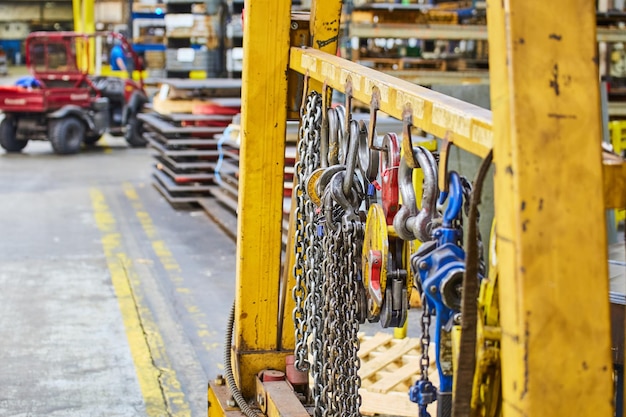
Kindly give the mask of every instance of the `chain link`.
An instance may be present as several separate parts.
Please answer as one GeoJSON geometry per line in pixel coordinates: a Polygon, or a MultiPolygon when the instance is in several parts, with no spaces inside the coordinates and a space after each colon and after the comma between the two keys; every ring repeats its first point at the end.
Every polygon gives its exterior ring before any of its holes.
{"type": "Polygon", "coordinates": [[[430,335],[431,315],[425,294],[426,293],[422,293],[421,302],[422,302],[421,329],[420,343],[421,345],[420,368],[420,379],[423,381],[428,381],[429,379],[428,375],[430,363],[429,351],[430,341],[431,340],[430,335]]]}
{"type": "MultiPolygon", "coordinates": [[[[360,275],[360,256],[364,236],[364,226],[354,212],[346,213],[346,209],[335,202],[328,186],[322,193],[323,207],[316,208],[306,192],[305,185],[310,174],[320,166],[321,120],[321,95],[312,92],[301,109],[301,122],[298,141],[298,160],[295,166],[296,184],[294,188],[295,197],[294,268],[295,285],[292,292],[295,303],[293,315],[295,326],[295,365],[297,369],[309,371],[312,377],[311,392],[314,403],[314,417],[360,417],[359,410],[361,399],[359,393],[361,382],[358,372],[360,366],[358,333],[359,327],[359,291],[363,291],[360,275]]],[[[364,188],[362,184],[357,184],[352,187],[364,188]]]]}
{"type": "Polygon", "coordinates": [[[362,224],[350,220],[345,227],[337,227],[325,234],[323,239],[325,252],[329,255],[325,264],[325,282],[323,288],[325,292],[323,332],[326,337],[323,362],[321,399],[322,411],[319,415],[326,417],[351,416],[358,416],[361,399],[358,392],[361,382],[358,372],[360,361],[358,354],[359,342],[358,337],[359,321],[356,313],[359,278],[358,274],[360,267],[358,260],[358,242],[362,242],[362,224]]]}
{"type": "Polygon", "coordinates": [[[295,367],[301,371],[307,371],[310,366],[308,359],[308,346],[307,341],[311,332],[309,313],[311,309],[311,293],[313,277],[317,260],[315,250],[315,229],[313,220],[315,207],[304,191],[305,180],[319,165],[320,132],[321,128],[321,109],[322,99],[320,94],[313,92],[307,98],[306,103],[300,110],[301,120],[297,147],[299,157],[294,167],[297,180],[293,191],[295,196],[296,204],[294,211],[295,223],[294,242],[294,264],[293,273],[296,281],[292,294],[295,304],[293,319],[295,326],[295,367]]]}

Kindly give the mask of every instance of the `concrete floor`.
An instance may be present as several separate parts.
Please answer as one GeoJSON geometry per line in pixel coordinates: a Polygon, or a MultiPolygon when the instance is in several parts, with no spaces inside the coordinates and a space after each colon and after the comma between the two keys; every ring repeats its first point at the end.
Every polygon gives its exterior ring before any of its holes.
{"type": "Polygon", "coordinates": [[[174,210],[151,185],[152,158],[148,149],[128,149],[124,141],[106,136],[98,146],[73,156],[54,156],[48,142],[30,142],[21,154],[0,154],[0,341],[0,416],[205,416],[207,379],[221,373],[223,337],[227,315],[234,296],[235,244],[208,220],[204,212],[174,210]]]}

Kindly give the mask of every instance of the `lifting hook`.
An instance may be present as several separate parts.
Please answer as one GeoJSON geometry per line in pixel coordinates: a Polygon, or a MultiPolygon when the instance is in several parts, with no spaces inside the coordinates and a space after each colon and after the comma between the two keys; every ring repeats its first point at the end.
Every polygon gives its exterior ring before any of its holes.
{"type": "Polygon", "coordinates": [[[435,215],[438,190],[437,185],[437,165],[434,156],[425,148],[419,146],[413,148],[412,155],[422,169],[424,174],[423,192],[421,210],[417,206],[417,200],[412,178],[413,170],[404,156],[401,159],[399,170],[399,187],[403,202],[402,206],[394,218],[393,225],[399,237],[405,240],[413,240],[417,239],[423,242],[431,240],[431,232],[435,215]]]}

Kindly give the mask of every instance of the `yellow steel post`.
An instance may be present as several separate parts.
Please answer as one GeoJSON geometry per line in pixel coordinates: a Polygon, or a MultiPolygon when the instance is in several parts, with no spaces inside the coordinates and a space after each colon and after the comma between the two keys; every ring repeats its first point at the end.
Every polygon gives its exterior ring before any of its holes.
{"type": "MultiPolygon", "coordinates": [[[[338,47],[342,1],[340,0],[312,0],[311,5],[311,24],[310,28],[313,48],[332,54],[336,54],[338,47]]],[[[322,83],[314,80],[310,80],[309,85],[309,90],[322,91],[322,83]]],[[[329,94],[328,101],[331,98],[329,94]]]]}
{"type": "Polygon", "coordinates": [[[82,0],[73,0],[72,3],[74,30],[76,32],[82,32],[83,30],[82,4],[82,0]]]}
{"type": "MultiPolygon", "coordinates": [[[[89,34],[95,33],[95,0],[83,0],[83,29],[84,33],[89,34]]],[[[94,73],[95,65],[95,59],[101,59],[95,56],[95,40],[93,37],[89,39],[89,43],[87,60],[89,71],[92,75],[94,73]]]]}
{"type": "Polygon", "coordinates": [[[279,276],[280,271],[283,197],[283,179],[286,117],[288,52],[290,21],[290,0],[245,0],[242,105],[242,139],[240,161],[239,207],[237,241],[235,337],[234,348],[238,366],[239,379],[244,396],[249,397],[254,393],[256,372],[271,367],[284,369],[284,353],[277,353],[279,276]]]}
{"type": "MultiPolygon", "coordinates": [[[[72,5],[74,24],[74,31],[80,33],[91,34],[95,33],[95,0],[73,0],[72,5]]],[[[81,68],[90,68],[91,72],[93,72],[95,59],[95,41],[91,38],[89,41],[88,54],[85,54],[84,44],[78,45],[77,56],[77,62],[81,68]]]]}
{"type": "Polygon", "coordinates": [[[95,32],[95,0],[82,0],[83,6],[83,31],[88,34],[91,34],[95,32]]]}
{"type": "Polygon", "coordinates": [[[610,343],[606,240],[602,186],[601,127],[594,2],[562,0],[543,2],[512,0],[488,0],[491,89],[493,124],[498,261],[501,299],[503,416],[613,416],[613,397],[610,343]]]}
{"type": "MultiPolygon", "coordinates": [[[[341,0],[313,0],[311,6],[310,26],[309,28],[312,40],[312,44],[314,48],[330,53],[335,53],[337,49],[341,10],[341,0]]],[[[287,297],[285,301],[285,306],[283,310],[283,332],[280,346],[286,349],[295,347],[292,314],[295,306],[290,291],[295,284],[295,279],[293,275],[293,269],[295,262],[295,257],[293,253],[293,233],[290,229],[284,273],[288,279],[286,281],[287,286],[286,291],[287,297]]],[[[316,91],[322,93],[323,83],[316,80],[309,80],[308,91],[316,91]]],[[[330,100],[330,93],[327,98],[330,100]]]]}

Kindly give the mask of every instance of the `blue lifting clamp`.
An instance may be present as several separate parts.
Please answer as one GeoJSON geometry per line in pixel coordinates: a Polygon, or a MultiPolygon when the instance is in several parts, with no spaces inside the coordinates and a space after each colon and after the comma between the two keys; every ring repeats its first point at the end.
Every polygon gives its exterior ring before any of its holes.
{"type": "Polygon", "coordinates": [[[436,399],[437,390],[430,381],[426,380],[418,380],[409,390],[409,397],[410,401],[418,404],[419,408],[419,417],[431,417],[427,410],[427,405],[434,402],[436,399]]]}
{"type": "MultiPolygon", "coordinates": [[[[411,259],[411,265],[424,293],[427,311],[436,313],[435,341],[436,363],[440,381],[440,386],[437,394],[438,410],[451,410],[453,377],[451,339],[451,329],[461,309],[461,299],[463,279],[465,268],[465,253],[461,246],[462,242],[462,231],[457,225],[463,203],[463,191],[459,174],[455,172],[449,172],[449,192],[440,193],[440,204],[448,200],[442,219],[442,224],[432,232],[434,240],[424,243],[411,259]]],[[[422,403],[432,397],[431,391],[432,383],[429,388],[420,380],[411,388],[410,397],[411,401],[416,402],[422,407],[422,403]]],[[[446,411],[438,412],[438,416],[446,416],[446,411]]]]}

